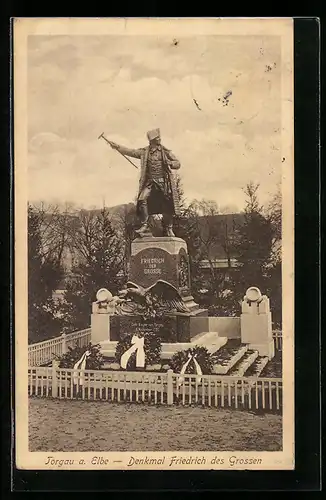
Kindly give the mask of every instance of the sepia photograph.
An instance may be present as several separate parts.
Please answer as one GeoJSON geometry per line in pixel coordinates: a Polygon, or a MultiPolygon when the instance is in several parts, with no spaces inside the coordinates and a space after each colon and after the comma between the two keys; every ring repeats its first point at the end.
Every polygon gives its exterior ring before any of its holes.
{"type": "Polygon", "coordinates": [[[14,24],[15,114],[16,319],[16,467],[29,469],[294,469],[293,170],[293,19],[16,19],[14,24]]]}

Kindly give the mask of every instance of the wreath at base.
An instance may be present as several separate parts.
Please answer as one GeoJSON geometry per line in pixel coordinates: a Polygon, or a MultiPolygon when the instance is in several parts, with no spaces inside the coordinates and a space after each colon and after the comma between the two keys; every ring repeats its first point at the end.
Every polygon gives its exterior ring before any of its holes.
{"type": "MultiPolygon", "coordinates": [[[[154,333],[150,332],[147,332],[143,334],[137,334],[138,337],[144,337],[144,342],[145,364],[144,368],[136,368],[136,352],[132,353],[128,361],[126,369],[130,371],[143,370],[148,365],[152,365],[157,364],[161,362],[161,338],[154,333]]],[[[121,357],[128,349],[132,347],[132,341],[133,335],[128,334],[122,337],[118,342],[115,353],[115,361],[121,365],[121,357]]]]}
{"type": "Polygon", "coordinates": [[[103,367],[104,359],[101,353],[101,348],[100,344],[93,344],[89,343],[87,346],[81,347],[78,346],[77,341],[75,347],[68,347],[68,352],[67,352],[59,357],[55,357],[59,363],[59,368],[63,368],[72,369],[77,361],[81,358],[86,351],[89,351],[90,355],[86,359],[86,369],[91,370],[99,370],[103,367]]]}
{"type": "MultiPolygon", "coordinates": [[[[182,351],[176,352],[171,359],[169,363],[174,373],[180,373],[185,363],[189,360],[189,355],[197,358],[195,358],[201,369],[203,374],[211,374],[213,367],[213,358],[205,347],[199,346],[182,351]]],[[[192,359],[188,365],[185,372],[187,374],[196,374],[196,366],[192,359]]]]}

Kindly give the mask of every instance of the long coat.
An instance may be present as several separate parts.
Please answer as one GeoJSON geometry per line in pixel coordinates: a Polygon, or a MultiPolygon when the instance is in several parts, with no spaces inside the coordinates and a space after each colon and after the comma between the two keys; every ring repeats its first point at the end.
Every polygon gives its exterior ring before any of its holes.
{"type": "MultiPolygon", "coordinates": [[[[163,166],[166,176],[168,192],[169,196],[170,210],[174,215],[180,215],[180,210],[179,199],[173,170],[178,170],[181,166],[178,160],[172,152],[163,146],[162,145],[163,166]]],[[[147,176],[148,157],[149,151],[149,146],[137,149],[132,149],[119,145],[119,151],[125,155],[131,157],[141,159],[141,169],[139,183],[138,199],[146,184],[147,176]]],[[[163,213],[162,207],[162,203],[160,203],[154,193],[148,198],[148,208],[150,214],[163,213]]]]}

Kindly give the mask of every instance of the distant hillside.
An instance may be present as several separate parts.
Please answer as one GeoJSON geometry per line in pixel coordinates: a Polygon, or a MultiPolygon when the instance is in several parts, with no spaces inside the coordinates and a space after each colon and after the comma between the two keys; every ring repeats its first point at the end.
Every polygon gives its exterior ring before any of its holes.
{"type": "MultiPolygon", "coordinates": [[[[135,206],[134,203],[129,203],[125,204],[122,204],[114,206],[109,207],[105,207],[113,217],[123,216],[126,211],[128,212],[129,211],[135,206]]],[[[98,208],[99,209],[90,209],[85,211],[87,211],[91,213],[97,214],[101,212],[102,209],[98,208]]]]}

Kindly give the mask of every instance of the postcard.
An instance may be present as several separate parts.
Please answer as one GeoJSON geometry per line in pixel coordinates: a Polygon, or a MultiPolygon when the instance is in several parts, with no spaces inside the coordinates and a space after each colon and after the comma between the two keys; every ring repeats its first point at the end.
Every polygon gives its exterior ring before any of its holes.
{"type": "Polygon", "coordinates": [[[15,249],[15,461],[18,469],[63,470],[294,470],[294,211],[293,18],[17,18],[13,21],[15,249]]]}

